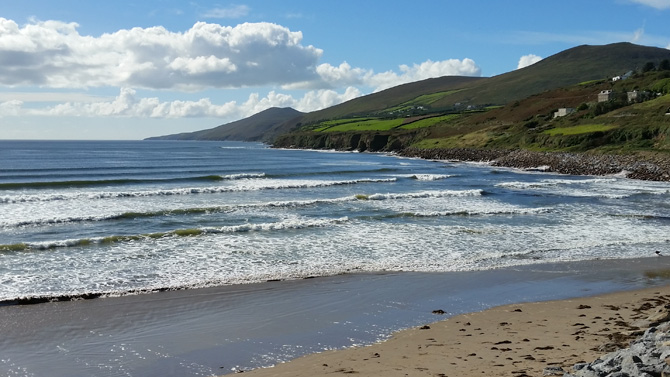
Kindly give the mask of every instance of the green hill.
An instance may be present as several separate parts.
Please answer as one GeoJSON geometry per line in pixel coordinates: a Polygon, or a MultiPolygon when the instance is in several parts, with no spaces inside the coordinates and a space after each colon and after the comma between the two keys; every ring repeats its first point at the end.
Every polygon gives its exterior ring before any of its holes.
{"type": "Polygon", "coordinates": [[[602,46],[591,46],[585,45],[572,48],[546,58],[528,67],[510,72],[473,83],[467,90],[447,96],[434,105],[438,106],[458,102],[478,105],[491,104],[501,105],[552,89],[574,85],[586,81],[602,79],[623,75],[627,72],[641,70],[646,63],[651,62],[657,66],[661,61],[670,57],[670,50],[660,48],[640,46],[629,43],[618,43],[602,46]]]}
{"type": "Polygon", "coordinates": [[[306,114],[299,120],[303,126],[321,121],[347,117],[379,115],[404,105],[421,106],[425,108],[427,113],[445,110],[461,110],[468,107],[481,108],[493,105],[503,105],[538,93],[587,81],[610,78],[641,69],[646,63],[651,62],[657,66],[661,61],[670,57],[670,50],[636,45],[629,43],[618,43],[602,46],[580,46],[563,51],[528,67],[489,78],[481,78],[449,76],[410,83],[365,96],[322,110],[306,114]]]}
{"type": "Polygon", "coordinates": [[[286,121],[303,115],[304,114],[291,108],[270,108],[247,118],[226,124],[213,128],[200,131],[147,138],[146,140],[224,140],[247,141],[257,141],[264,140],[274,135],[273,132],[274,127],[286,121]]]}

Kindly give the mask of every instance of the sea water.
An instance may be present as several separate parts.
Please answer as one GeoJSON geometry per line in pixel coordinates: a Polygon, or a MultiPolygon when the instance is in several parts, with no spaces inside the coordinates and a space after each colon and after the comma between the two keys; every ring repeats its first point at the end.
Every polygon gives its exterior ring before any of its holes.
{"type": "Polygon", "coordinates": [[[27,300],[46,300],[252,283],[357,272],[402,271],[431,272],[484,270],[546,262],[636,258],[670,252],[670,183],[636,181],[615,176],[579,177],[497,168],[488,165],[401,158],[394,155],[274,149],[260,143],[163,141],[0,141],[0,301],[9,304],[27,300]]]}

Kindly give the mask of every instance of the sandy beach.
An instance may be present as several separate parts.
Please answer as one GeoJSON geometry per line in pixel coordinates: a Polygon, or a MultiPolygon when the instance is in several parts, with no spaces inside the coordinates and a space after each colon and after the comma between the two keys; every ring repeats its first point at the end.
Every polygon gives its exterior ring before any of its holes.
{"type": "Polygon", "coordinates": [[[611,341],[607,334],[623,333],[668,301],[670,260],[664,257],[629,260],[602,260],[526,266],[494,270],[442,273],[405,273],[355,274],[309,279],[196,289],[31,305],[0,305],[0,375],[16,375],[57,377],[122,375],[148,377],[229,375],[241,371],[262,375],[297,376],[357,373],[363,375],[406,376],[541,375],[547,366],[567,367],[578,361],[591,361],[601,353],[591,350],[611,341]],[[634,311],[645,305],[643,312],[634,311]]]}
{"type": "Polygon", "coordinates": [[[581,362],[589,362],[606,353],[625,346],[655,321],[667,319],[669,311],[665,307],[670,301],[670,285],[640,290],[565,300],[505,305],[474,313],[459,315],[445,320],[399,332],[387,341],[370,346],[322,353],[308,356],[269,368],[251,371],[251,376],[306,376],[351,374],[370,376],[541,376],[551,368],[561,375],[575,364],[581,362]]]}

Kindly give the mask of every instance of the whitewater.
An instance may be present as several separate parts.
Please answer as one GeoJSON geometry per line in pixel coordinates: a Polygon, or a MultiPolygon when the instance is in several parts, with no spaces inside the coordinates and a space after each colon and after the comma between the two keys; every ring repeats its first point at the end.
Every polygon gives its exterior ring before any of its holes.
{"type": "Polygon", "coordinates": [[[176,289],[211,287],[363,272],[398,271],[433,272],[486,270],[539,263],[638,258],[655,255],[656,250],[670,255],[670,183],[637,181],[619,177],[578,177],[491,167],[487,165],[402,158],[394,155],[274,149],[259,143],[220,142],[122,141],[0,141],[0,302],[10,303],[146,293],[176,289]]]}

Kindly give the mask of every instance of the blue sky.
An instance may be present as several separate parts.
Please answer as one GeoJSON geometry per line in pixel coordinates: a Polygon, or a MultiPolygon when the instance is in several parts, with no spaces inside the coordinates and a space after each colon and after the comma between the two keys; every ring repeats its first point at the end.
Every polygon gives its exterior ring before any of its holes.
{"type": "Polygon", "coordinates": [[[204,129],[237,120],[274,106],[312,111],[403,83],[446,75],[492,76],[515,70],[564,50],[581,44],[599,45],[624,41],[670,49],[670,0],[529,1],[388,1],[384,3],[368,1],[185,1],[163,0],[127,1],[70,1],[34,0],[3,4],[0,14],[0,139],[131,139],[204,129]]]}

